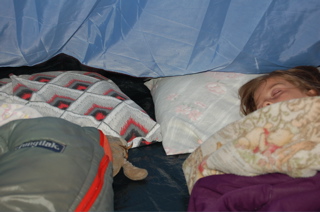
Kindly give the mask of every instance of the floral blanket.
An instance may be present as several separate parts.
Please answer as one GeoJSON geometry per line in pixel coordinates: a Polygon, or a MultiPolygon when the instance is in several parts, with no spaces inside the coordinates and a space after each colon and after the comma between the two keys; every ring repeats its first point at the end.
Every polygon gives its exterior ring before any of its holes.
{"type": "Polygon", "coordinates": [[[227,173],[245,176],[255,176],[268,173],[281,173],[286,174],[292,177],[310,177],[315,175],[320,168],[320,97],[307,97],[278,103],[258,110],[243,118],[226,126],[214,134],[193,152],[186,160],[183,165],[183,169],[190,193],[195,182],[200,178],[207,176],[227,173]]]}

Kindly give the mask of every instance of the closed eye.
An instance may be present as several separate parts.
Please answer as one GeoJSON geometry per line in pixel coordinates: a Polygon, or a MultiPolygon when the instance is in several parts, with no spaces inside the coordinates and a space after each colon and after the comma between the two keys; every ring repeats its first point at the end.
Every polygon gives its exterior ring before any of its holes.
{"type": "Polygon", "coordinates": [[[283,92],[282,91],[281,89],[274,89],[271,94],[272,97],[276,97],[283,92]]]}

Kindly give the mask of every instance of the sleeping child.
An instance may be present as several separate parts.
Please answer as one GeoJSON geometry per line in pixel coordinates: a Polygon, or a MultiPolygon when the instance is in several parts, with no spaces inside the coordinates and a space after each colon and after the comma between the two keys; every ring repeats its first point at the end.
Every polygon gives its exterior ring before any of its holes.
{"type": "Polygon", "coordinates": [[[239,89],[240,105],[240,109],[243,114],[246,115],[253,112],[258,109],[275,103],[293,99],[311,96],[315,96],[320,95],[320,74],[318,69],[314,67],[310,66],[300,66],[284,71],[279,70],[268,73],[259,77],[253,79],[249,81],[245,84],[239,89]]]}

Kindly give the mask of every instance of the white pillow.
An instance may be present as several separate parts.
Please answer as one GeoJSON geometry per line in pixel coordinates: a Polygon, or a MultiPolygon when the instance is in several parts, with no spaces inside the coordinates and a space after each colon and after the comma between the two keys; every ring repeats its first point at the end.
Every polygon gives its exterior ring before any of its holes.
{"type": "Polygon", "coordinates": [[[153,79],[144,84],[150,89],[153,97],[157,122],[160,124],[163,141],[163,146],[168,156],[169,155],[185,153],[189,153],[194,150],[211,135],[223,127],[232,122],[241,118],[239,107],[240,102],[238,96],[238,88],[249,80],[260,75],[219,72],[206,72],[190,75],[169,77],[153,79]]]}

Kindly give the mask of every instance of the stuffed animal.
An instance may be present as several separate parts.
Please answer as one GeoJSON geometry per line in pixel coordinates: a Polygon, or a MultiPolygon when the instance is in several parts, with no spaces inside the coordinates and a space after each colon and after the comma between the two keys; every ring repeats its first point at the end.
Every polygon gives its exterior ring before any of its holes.
{"type": "Polygon", "coordinates": [[[125,176],[132,180],[142,180],[146,178],[148,174],[147,170],[145,169],[140,168],[136,167],[130,163],[127,159],[128,159],[128,150],[132,147],[126,145],[126,141],[125,141],[121,138],[108,135],[107,136],[108,140],[111,148],[113,160],[113,176],[116,176],[119,172],[122,167],[124,172],[125,176]]]}

